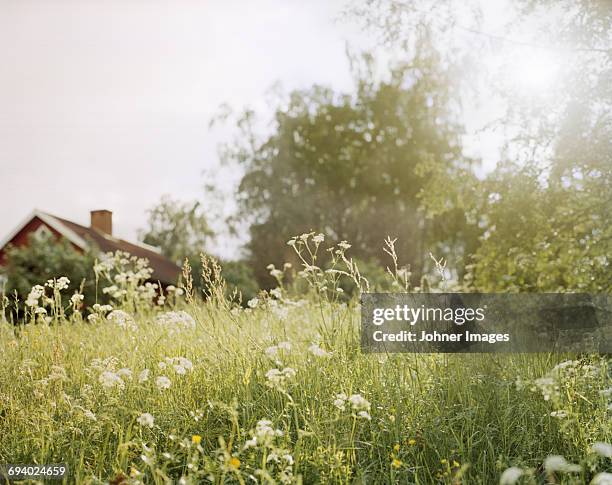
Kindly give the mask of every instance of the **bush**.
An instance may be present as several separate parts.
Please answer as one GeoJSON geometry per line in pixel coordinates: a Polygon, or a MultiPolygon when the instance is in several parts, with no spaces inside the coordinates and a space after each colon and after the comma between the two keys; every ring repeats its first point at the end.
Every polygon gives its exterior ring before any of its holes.
{"type": "Polygon", "coordinates": [[[37,235],[31,234],[27,246],[11,247],[7,250],[7,263],[3,271],[7,279],[4,289],[5,295],[10,296],[16,292],[20,300],[24,301],[33,286],[39,284],[44,284],[47,280],[64,276],[70,280],[70,290],[82,289],[81,293],[85,295],[84,305],[91,305],[95,303],[96,295],[94,266],[95,258],[95,252],[80,253],[65,239],[56,240],[52,235],[37,235]]]}

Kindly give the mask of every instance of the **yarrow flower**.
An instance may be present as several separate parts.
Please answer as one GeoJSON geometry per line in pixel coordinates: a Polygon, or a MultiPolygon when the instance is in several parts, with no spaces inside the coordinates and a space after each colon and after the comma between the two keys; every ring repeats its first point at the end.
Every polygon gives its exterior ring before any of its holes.
{"type": "Polygon", "coordinates": [[[157,387],[161,390],[167,389],[171,387],[171,382],[169,378],[165,376],[160,376],[156,378],[155,382],[157,387]]]}
{"type": "Polygon", "coordinates": [[[251,298],[253,299],[248,300],[247,305],[251,308],[253,309],[257,307],[259,303],[259,299],[257,297],[251,298]]]}
{"type": "Polygon", "coordinates": [[[192,330],[196,328],[196,323],[192,316],[184,311],[171,311],[160,314],[156,317],[156,323],[163,328],[169,331],[169,333],[176,333],[185,330],[192,330]]]}
{"type": "Polygon", "coordinates": [[[139,383],[143,383],[147,381],[149,377],[150,371],[149,369],[145,368],[139,373],[138,380],[139,383]]]}
{"type": "Polygon", "coordinates": [[[142,413],[137,419],[138,424],[142,426],[153,427],[154,423],[154,417],[149,413],[142,413]]]}
{"type": "Polygon", "coordinates": [[[563,410],[558,410],[560,411],[554,411],[550,413],[550,416],[553,417],[560,419],[566,418],[568,415],[568,413],[567,412],[563,410]]]}
{"type": "Polygon", "coordinates": [[[246,441],[244,447],[244,449],[259,446],[269,446],[276,437],[280,437],[284,435],[283,431],[279,429],[274,429],[272,426],[272,421],[266,419],[262,419],[257,422],[255,429],[251,431],[252,438],[246,441]]]}
{"type": "Polygon", "coordinates": [[[602,442],[597,442],[592,445],[592,451],[598,454],[603,457],[610,458],[612,458],[612,445],[608,443],[602,442]]]}
{"type": "Polygon", "coordinates": [[[341,393],[336,395],[336,398],[333,403],[337,408],[343,411],[346,409],[346,402],[348,398],[348,397],[345,393],[341,393]]]}
{"type": "Polygon", "coordinates": [[[59,290],[63,290],[68,288],[70,281],[67,277],[63,276],[58,279],[50,279],[46,282],[46,286],[47,286],[53,289],[59,290]]]}
{"type": "Polygon", "coordinates": [[[133,374],[131,369],[127,368],[122,368],[118,370],[116,374],[120,377],[123,378],[131,379],[133,374]]]}
{"type": "Polygon", "coordinates": [[[126,386],[123,381],[119,375],[111,371],[105,371],[100,374],[99,378],[99,382],[101,383],[104,388],[110,389],[115,388],[122,389],[126,386]]]}
{"type": "Polygon", "coordinates": [[[73,306],[78,306],[84,299],[84,295],[77,292],[76,292],[71,296],[70,300],[73,306]]]}
{"type": "Polygon", "coordinates": [[[371,406],[370,402],[365,399],[364,397],[359,394],[354,394],[348,397],[345,393],[336,394],[336,398],[334,401],[334,406],[343,411],[346,409],[347,404],[350,404],[351,409],[354,417],[370,420],[371,418],[369,413],[371,406]]]}
{"type": "Polygon", "coordinates": [[[32,287],[32,288],[25,302],[26,306],[33,307],[38,306],[39,300],[44,293],[44,287],[40,285],[36,285],[32,287]]]}
{"type": "Polygon", "coordinates": [[[612,473],[605,472],[601,472],[594,476],[594,477],[590,483],[592,484],[590,485],[612,485],[612,473]]]}
{"type": "Polygon", "coordinates": [[[108,315],[106,319],[116,324],[123,329],[132,331],[137,329],[137,327],[134,319],[131,315],[126,312],[122,310],[112,310],[108,315]]]}
{"type": "Polygon", "coordinates": [[[296,374],[297,372],[294,368],[286,367],[281,370],[274,368],[267,371],[265,375],[267,379],[267,386],[279,389],[283,389],[286,384],[288,380],[292,379],[296,374]]]}
{"type": "Polygon", "coordinates": [[[161,362],[157,365],[162,369],[165,369],[169,367],[173,369],[177,374],[181,375],[185,375],[189,371],[193,370],[193,363],[188,359],[184,357],[170,357],[165,359],[165,362],[161,362]]]}
{"type": "Polygon", "coordinates": [[[524,473],[522,469],[517,467],[510,467],[503,472],[500,478],[499,485],[514,485],[523,474],[524,473]]]}
{"type": "Polygon", "coordinates": [[[323,349],[317,344],[312,344],[308,349],[308,351],[312,354],[317,357],[329,357],[333,354],[323,349]]]}
{"type": "Polygon", "coordinates": [[[568,463],[563,456],[557,455],[551,455],[546,458],[544,462],[544,467],[547,472],[562,472],[566,473],[573,472],[577,472],[581,470],[580,466],[578,465],[568,463]]]}

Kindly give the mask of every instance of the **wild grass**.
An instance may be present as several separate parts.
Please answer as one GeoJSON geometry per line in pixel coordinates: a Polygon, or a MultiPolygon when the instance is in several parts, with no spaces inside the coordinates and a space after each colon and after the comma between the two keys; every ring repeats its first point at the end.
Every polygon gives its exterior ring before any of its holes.
{"type": "MultiPolygon", "coordinates": [[[[34,313],[34,323],[16,326],[4,321],[0,326],[0,463],[66,463],[70,471],[65,483],[430,483],[478,484],[521,483],[603,483],[612,467],[611,432],[610,360],[600,356],[568,356],[545,353],[525,355],[362,354],[359,345],[359,308],[355,299],[345,303],[321,296],[321,290],[303,297],[291,296],[281,287],[271,294],[263,294],[246,309],[234,304],[217,288],[206,302],[192,298],[186,286],[186,295],[148,306],[128,293],[119,295],[113,311],[100,310],[97,318],[85,319],[78,308],[34,313]]],[[[305,276],[320,290],[323,278],[330,278],[310,268],[305,276]]]]}

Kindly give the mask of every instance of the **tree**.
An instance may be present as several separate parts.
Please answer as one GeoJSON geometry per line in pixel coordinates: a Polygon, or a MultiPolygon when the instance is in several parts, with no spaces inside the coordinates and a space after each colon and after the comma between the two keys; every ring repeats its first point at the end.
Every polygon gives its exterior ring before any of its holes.
{"type": "Polygon", "coordinates": [[[208,223],[207,217],[200,202],[182,202],[172,199],[168,196],[163,196],[160,203],[148,210],[148,228],[140,231],[140,238],[144,243],[154,246],[159,247],[164,255],[180,265],[185,257],[198,258],[200,253],[205,251],[207,245],[214,235],[208,223]]]}
{"type": "MultiPolygon", "coordinates": [[[[382,243],[387,234],[397,238],[400,256],[411,268],[416,277],[423,271],[423,262],[435,241],[442,250],[461,250],[468,243],[457,238],[465,224],[461,206],[461,194],[455,190],[453,180],[460,178],[472,179],[472,160],[463,157],[460,138],[462,130],[456,120],[458,107],[454,104],[449,79],[453,74],[440,64],[435,52],[424,41],[413,63],[391,67],[387,80],[375,81],[373,60],[365,56],[356,75],[355,94],[343,94],[318,86],[291,94],[288,101],[276,107],[273,134],[228,154],[230,159],[243,163],[245,170],[238,193],[241,214],[251,222],[249,250],[259,281],[265,281],[267,263],[281,263],[291,257],[284,242],[291,236],[312,230],[323,232],[333,241],[347,240],[353,245],[352,254],[363,259],[382,258],[382,243]],[[441,223],[443,215],[449,223],[441,223]]],[[[243,139],[254,140],[248,132],[243,139]]]]}
{"type": "MultiPolygon", "coordinates": [[[[354,4],[351,13],[381,32],[384,40],[404,47],[409,56],[420,34],[434,29],[438,34],[436,45],[443,58],[468,56],[473,59],[490,49],[496,57],[537,58],[537,54],[557,59],[559,66],[556,78],[545,91],[533,92],[528,89],[523,92],[498,75],[484,85],[500,87],[491,93],[506,104],[506,113],[497,124],[513,137],[507,137],[503,159],[483,183],[475,184],[468,217],[477,220],[484,233],[475,252],[469,276],[476,289],[484,291],[612,291],[609,256],[612,248],[612,3],[603,1],[581,0],[519,0],[513,4],[517,12],[516,18],[508,20],[506,36],[495,36],[479,30],[478,15],[470,16],[476,22],[470,25],[461,11],[470,6],[478,11],[478,3],[435,2],[431,0],[379,0],[354,4]],[[513,34],[525,24],[533,27],[533,38],[513,41],[513,34]],[[449,42],[458,32],[465,38],[460,42],[449,42]]],[[[462,79],[469,79],[477,94],[482,97],[482,63],[467,64],[462,79]]]]}
{"type": "Polygon", "coordinates": [[[3,272],[7,279],[5,290],[7,296],[16,292],[23,302],[34,285],[44,285],[47,280],[64,276],[70,280],[69,290],[73,291],[82,289],[81,293],[85,296],[84,305],[92,305],[96,300],[95,276],[94,268],[96,254],[93,250],[83,253],[76,250],[68,240],[62,239],[56,240],[54,236],[45,234],[31,234],[27,245],[16,247],[10,247],[7,252],[6,265],[3,272]]]}

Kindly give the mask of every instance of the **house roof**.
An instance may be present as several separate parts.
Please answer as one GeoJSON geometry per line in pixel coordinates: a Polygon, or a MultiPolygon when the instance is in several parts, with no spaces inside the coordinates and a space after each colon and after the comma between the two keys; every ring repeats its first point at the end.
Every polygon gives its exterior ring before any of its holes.
{"type": "Polygon", "coordinates": [[[175,283],[181,271],[179,267],[169,259],[161,254],[158,248],[140,243],[132,243],[107,234],[94,228],[83,226],[68,220],[41,211],[35,210],[25,222],[19,226],[7,240],[0,244],[0,249],[7,243],[29,222],[35,217],[37,217],[82,250],[86,249],[93,243],[103,252],[125,251],[136,257],[148,259],[150,266],[153,270],[152,279],[167,283],[175,283]]]}

